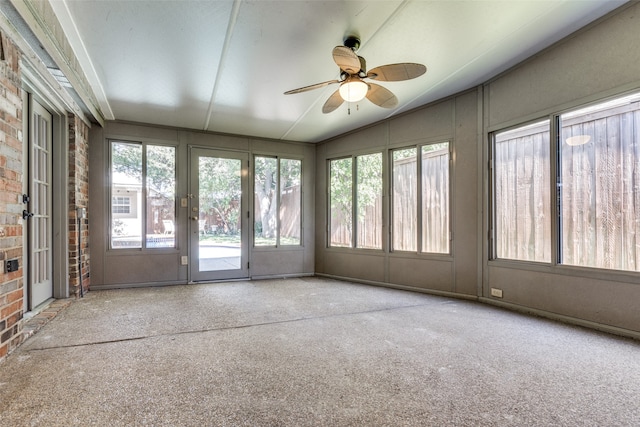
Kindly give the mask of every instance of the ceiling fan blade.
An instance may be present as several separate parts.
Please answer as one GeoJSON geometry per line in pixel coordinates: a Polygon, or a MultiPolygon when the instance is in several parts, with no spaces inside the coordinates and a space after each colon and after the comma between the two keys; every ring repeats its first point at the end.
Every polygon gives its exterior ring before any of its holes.
{"type": "Polygon", "coordinates": [[[412,79],[423,75],[427,70],[425,65],[414,63],[399,63],[397,64],[393,64],[385,65],[374,68],[369,71],[367,77],[381,81],[400,81],[412,79]]]}
{"type": "Polygon", "coordinates": [[[344,101],[337,89],[327,100],[323,106],[322,111],[324,114],[328,114],[336,109],[341,106],[344,101]]]}
{"type": "Polygon", "coordinates": [[[369,91],[367,92],[366,97],[368,99],[373,103],[381,107],[386,108],[393,108],[398,105],[398,100],[396,96],[390,91],[382,86],[372,83],[368,83],[369,87],[369,91]]]}
{"type": "Polygon", "coordinates": [[[361,67],[360,60],[356,54],[351,48],[344,46],[336,46],[333,50],[333,58],[335,62],[340,68],[342,70],[350,74],[354,74],[359,71],[361,67]]]}
{"type": "Polygon", "coordinates": [[[332,81],[327,81],[295,89],[291,90],[288,91],[284,93],[286,95],[291,94],[295,94],[312,90],[327,86],[331,84],[338,83],[339,83],[339,80],[330,80],[332,81]]]}

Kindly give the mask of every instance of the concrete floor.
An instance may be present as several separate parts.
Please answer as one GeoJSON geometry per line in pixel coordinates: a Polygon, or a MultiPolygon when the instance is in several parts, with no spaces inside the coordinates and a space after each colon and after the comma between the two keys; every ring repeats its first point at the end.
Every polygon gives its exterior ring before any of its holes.
{"type": "Polygon", "coordinates": [[[307,426],[521,426],[528,425],[640,426],[640,342],[523,315],[471,302],[316,278],[299,278],[91,292],[83,299],[73,303],[0,364],[0,425],[5,426],[307,426]]]}

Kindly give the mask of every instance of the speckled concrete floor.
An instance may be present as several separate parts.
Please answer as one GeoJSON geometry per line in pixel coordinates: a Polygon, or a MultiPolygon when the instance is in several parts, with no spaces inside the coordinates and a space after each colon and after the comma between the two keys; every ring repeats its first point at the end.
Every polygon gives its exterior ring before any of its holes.
{"type": "Polygon", "coordinates": [[[506,311],[471,302],[316,278],[301,278],[92,292],[66,309],[0,364],[0,426],[203,426],[473,426],[549,426],[640,426],[640,342],[634,341],[506,311]]]}

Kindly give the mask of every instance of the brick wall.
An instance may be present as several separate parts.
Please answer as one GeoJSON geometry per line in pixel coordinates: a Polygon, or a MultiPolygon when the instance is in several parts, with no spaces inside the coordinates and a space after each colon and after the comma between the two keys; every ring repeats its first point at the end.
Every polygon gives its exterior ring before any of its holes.
{"type": "Polygon", "coordinates": [[[19,198],[22,192],[23,145],[22,140],[22,98],[20,68],[20,53],[10,39],[0,32],[1,41],[0,56],[0,264],[0,360],[22,341],[22,327],[24,287],[23,262],[23,232],[21,216],[22,208],[19,198]],[[18,259],[20,269],[16,271],[6,272],[6,260],[18,259]]]}
{"type": "Polygon", "coordinates": [[[90,266],[88,216],[89,185],[88,170],[88,148],[89,128],[84,122],[71,113],[68,118],[69,124],[69,247],[70,293],[80,294],[80,281],[78,277],[82,277],[82,287],[84,293],[89,289],[90,281],[90,266]],[[77,207],[85,207],[85,218],[80,220],[80,228],[78,229],[77,207]],[[79,274],[78,257],[79,242],[81,245],[80,249],[81,259],[81,274],[79,274]]]}
{"type": "MultiPolygon", "coordinates": [[[[0,48],[0,361],[23,341],[23,324],[25,289],[25,276],[23,254],[23,237],[21,196],[23,191],[23,110],[20,63],[21,53],[13,41],[0,30],[1,41],[0,48]],[[11,272],[6,272],[6,260],[18,259],[19,270],[11,272]]],[[[69,209],[68,213],[69,235],[69,290],[71,294],[79,292],[80,277],[82,277],[83,291],[88,290],[90,281],[88,218],[82,219],[78,229],[76,207],[88,207],[88,151],[89,127],[80,119],[71,113],[68,117],[69,129],[69,209]],[[81,269],[78,268],[78,257],[81,253],[81,269]]]]}

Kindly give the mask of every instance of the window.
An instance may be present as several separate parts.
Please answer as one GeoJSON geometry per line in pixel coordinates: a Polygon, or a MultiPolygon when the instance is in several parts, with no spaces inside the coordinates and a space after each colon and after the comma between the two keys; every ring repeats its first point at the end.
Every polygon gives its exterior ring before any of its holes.
{"type": "Polygon", "coordinates": [[[175,247],[175,188],[176,184],[175,147],[120,141],[111,141],[111,216],[110,239],[112,249],[175,247]]]}
{"type": "Polygon", "coordinates": [[[392,246],[393,250],[402,251],[417,251],[417,190],[418,181],[417,178],[417,147],[410,148],[393,151],[393,180],[392,184],[393,198],[393,224],[392,228],[393,242],[392,246]]]}
{"type": "Polygon", "coordinates": [[[493,134],[493,189],[495,240],[495,257],[505,259],[544,262],[551,262],[551,246],[550,169],[549,151],[550,143],[550,121],[540,122],[493,134]]]}
{"type": "Polygon", "coordinates": [[[574,266],[626,271],[640,271],[640,93],[631,95],[554,116],[555,151],[550,152],[551,119],[493,134],[493,173],[492,177],[494,241],[493,249],[496,258],[552,263],[574,266]],[[557,166],[554,177],[550,168],[552,164],[557,166]]]}
{"type": "Polygon", "coordinates": [[[353,193],[353,172],[352,157],[340,159],[332,160],[329,163],[329,174],[330,178],[329,193],[329,246],[336,247],[352,247],[353,193]]]}
{"type": "Polygon", "coordinates": [[[357,176],[356,193],[357,225],[357,238],[356,247],[366,249],[382,249],[382,153],[375,153],[356,157],[356,172],[357,176]]]}
{"type": "Polygon", "coordinates": [[[329,163],[330,186],[329,193],[329,235],[329,246],[336,247],[354,247],[362,249],[382,249],[382,153],[369,154],[332,160],[329,163]]]}
{"type": "Polygon", "coordinates": [[[254,182],[255,196],[254,205],[255,209],[254,246],[270,246],[301,245],[301,164],[301,160],[262,156],[254,156],[254,182]]]}
{"type": "Polygon", "coordinates": [[[640,93],[559,115],[560,186],[560,262],[568,265],[632,271],[640,271],[640,93]]]}
{"type": "Polygon", "coordinates": [[[422,146],[422,166],[421,170],[422,182],[422,252],[433,253],[450,253],[450,247],[449,208],[450,204],[449,187],[449,143],[440,143],[422,146]]]}
{"type": "Polygon", "coordinates": [[[449,164],[449,142],[439,143],[392,150],[392,216],[392,250],[399,251],[430,253],[450,253],[449,207],[450,203],[449,164]]]}
{"type": "Polygon", "coordinates": [[[112,197],[112,214],[131,214],[131,197],[112,197]]]}

